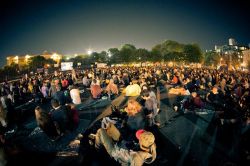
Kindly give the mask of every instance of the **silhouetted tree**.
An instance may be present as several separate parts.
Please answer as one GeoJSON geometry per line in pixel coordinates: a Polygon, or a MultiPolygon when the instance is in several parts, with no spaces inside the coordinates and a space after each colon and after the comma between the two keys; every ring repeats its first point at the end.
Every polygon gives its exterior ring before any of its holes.
{"type": "Polygon", "coordinates": [[[148,50],[141,48],[137,49],[135,52],[134,61],[138,62],[142,62],[149,61],[150,57],[150,54],[148,50]]]}
{"type": "Polygon", "coordinates": [[[184,46],[184,51],[185,59],[187,62],[200,63],[202,62],[204,58],[202,54],[202,52],[200,48],[197,44],[188,44],[184,46]]]}
{"type": "Polygon", "coordinates": [[[32,70],[36,70],[38,68],[42,68],[47,64],[51,66],[53,66],[56,62],[52,59],[48,58],[50,59],[43,58],[45,57],[38,55],[40,56],[36,56],[32,57],[28,65],[30,66],[28,67],[32,70]]]}
{"type": "Polygon", "coordinates": [[[110,62],[111,64],[116,63],[114,64],[121,63],[122,62],[122,58],[120,56],[120,50],[119,52],[118,48],[111,48],[107,51],[109,52],[111,56],[110,57],[110,62]]]}
{"type": "Polygon", "coordinates": [[[131,62],[135,60],[134,57],[136,49],[137,48],[133,45],[129,44],[125,44],[121,49],[120,52],[120,57],[122,61],[122,62],[126,63],[131,62]]]}

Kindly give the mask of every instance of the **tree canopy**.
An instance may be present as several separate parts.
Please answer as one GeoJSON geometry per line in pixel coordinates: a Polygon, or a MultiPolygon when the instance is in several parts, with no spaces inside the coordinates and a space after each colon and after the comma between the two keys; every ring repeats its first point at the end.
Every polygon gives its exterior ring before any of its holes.
{"type": "MultiPolygon", "coordinates": [[[[120,47],[122,48],[111,48],[106,51],[94,52],[90,55],[79,55],[70,59],[62,59],[62,61],[70,61],[74,63],[74,67],[79,66],[76,64],[81,63],[81,65],[88,65],[97,62],[112,64],[130,63],[147,62],[164,62],[162,61],[168,62],[173,61],[177,63],[193,63],[191,62],[198,63],[205,62],[205,64],[217,64],[219,61],[219,56],[215,53],[209,53],[203,54],[198,44],[183,44],[176,41],[171,40],[167,40],[163,42],[158,44],[154,45],[150,51],[144,48],[137,48],[131,44],[125,44],[120,47]]],[[[5,69],[9,71],[9,73],[14,74],[18,71],[25,70],[30,71],[35,70],[39,68],[51,66],[57,62],[51,59],[47,59],[42,56],[34,56],[29,61],[28,65],[22,67],[15,64],[9,66],[4,68],[2,72],[4,73],[5,69]]]]}
{"type": "Polygon", "coordinates": [[[47,59],[42,56],[38,55],[40,56],[36,56],[32,57],[29,63],[29,67],[32,69],[43,68],[46,64],[51,65],[55,64],[56,63],[55,61],[51,59],[47,59]]]}

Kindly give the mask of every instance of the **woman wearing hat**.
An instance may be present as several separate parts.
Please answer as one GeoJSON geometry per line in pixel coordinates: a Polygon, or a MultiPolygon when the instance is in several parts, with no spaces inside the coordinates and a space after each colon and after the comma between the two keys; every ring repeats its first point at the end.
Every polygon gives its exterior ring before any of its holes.
{"type": "Polygon", "coordinates": [[[101,128],[100,128],[95,135],[91,133],[91,137],[95,139],[95,146],[98,150],[100,147],[104,147],[109,155],[114,159],[120,163],[122,165],[140,166],[144,164],[144,163],[149,164],[153,162],[156,158],[156,148],[155,139],[154,135],[150,132],[141,129],[136,132],[136,137],[138,140],[139,151],[135,151],[130,149],[126,149],[113,142],[112,138],[108,135],[106,130],[101,128]]]}

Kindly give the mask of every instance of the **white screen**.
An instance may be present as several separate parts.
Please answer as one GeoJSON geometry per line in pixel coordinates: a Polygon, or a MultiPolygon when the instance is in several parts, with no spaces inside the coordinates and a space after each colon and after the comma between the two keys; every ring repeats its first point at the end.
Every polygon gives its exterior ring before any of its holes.
{"type": "Polygon", "coordinates": [[[61,65],[61,70],[63,71],[72,70],[73,68],[73,62],[62,62],[61,65]]]}

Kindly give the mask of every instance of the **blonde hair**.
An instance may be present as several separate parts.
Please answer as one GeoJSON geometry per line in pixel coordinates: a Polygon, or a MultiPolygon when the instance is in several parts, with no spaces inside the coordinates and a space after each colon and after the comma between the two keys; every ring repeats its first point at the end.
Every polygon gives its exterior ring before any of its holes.
{"type": "Polygon", "coordinates": [[[128,99],[128,104],[126,108],[126,112],[127,112],[129,116],[132,116],[136,114],[141,111],[142,106],[135,100],[131,99],[129,101],[128,99]]]}

